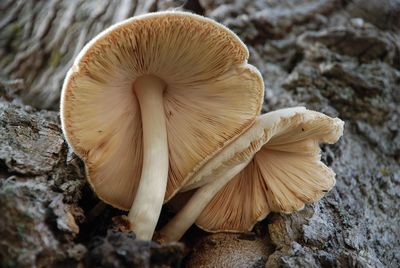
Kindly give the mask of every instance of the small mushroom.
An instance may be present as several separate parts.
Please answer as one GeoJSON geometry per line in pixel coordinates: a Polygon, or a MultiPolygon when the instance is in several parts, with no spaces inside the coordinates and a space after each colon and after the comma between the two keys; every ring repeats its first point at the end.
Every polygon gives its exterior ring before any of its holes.
{"type": "Polygon", "coordinates": [[[130,211],[128,217],[136,234],[139,239],[151,239],[164,199],[168,200],[175,194],[191,175],[228,143],[250,127],[260,110],[263,99],[263,80],[256,68],[247,64],[248,50],[236,35],[225,27],[207,18],[183,12],[159,12],[129,19],[113,26],[101,33],[85,46],[76,59],[68,73],[63,86],[61,105],[62,128],[68,142],[75,152],[84,160],[88,179],[93,189],[102,200],[115,207],[130,211]]]}
{"type": "Polygon", "coordinates": [[[191,179],[192,185],[185,190],[200,187],[185,205],[177,214],[160,232],[159,236],[161,241],[172,241],[179,240],[186,230],[195,222],[201,228],[210,232],[243,232],[250,231],[256,222],[265,218],[271,211],[289,213],[303,208],[305,203],[313,202],[319,199],[335,185],[335,173],[320,161],[320,152],[319,143],[335,143],[343,133],[343,121],[337,118],[333,119],[321,113],[307,110],[303,107],[297,107],[275,111],[260,116],[251,128],[202,167],[191,179]]]}

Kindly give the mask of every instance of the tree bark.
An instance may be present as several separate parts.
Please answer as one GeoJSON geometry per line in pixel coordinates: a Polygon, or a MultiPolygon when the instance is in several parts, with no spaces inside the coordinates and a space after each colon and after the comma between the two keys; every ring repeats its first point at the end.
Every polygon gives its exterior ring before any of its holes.
{"type": "Polygon", "coordinates": [[[86,1],[82,0],[63,1],[59,0],[5,0],[0,3],[0,13],[5,15],[0,20],[0,67],[4,76],[13,79],[22,78],[27,89],[22,95],[25,102],[36,107],[58,110],[60,91],[66,72],[71,66],[75,57],[87,42],[104,29],[113,24],[129,17],[155,10],[155,0],[145,1],[119,0],[115,1],[97,0],[86,1]]]}

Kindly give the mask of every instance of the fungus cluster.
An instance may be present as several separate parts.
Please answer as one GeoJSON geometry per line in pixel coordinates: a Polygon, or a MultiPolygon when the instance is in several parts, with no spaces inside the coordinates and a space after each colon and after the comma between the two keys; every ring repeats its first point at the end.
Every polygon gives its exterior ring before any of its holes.
{"type": "Polygon", "coordinates": [[[120,209],[127,210],[131,228],[139,239],[147,240],[152,238],[163,204],[179,192],[196,190],[190,200],[160,232],[165,241],[178,240],[195,221],[201,228],[211,231],[246,231],[271,211],[291,212],[302,208],[305,203],[317,200],[334,185],[334,173],[320,161],[319,142],[335,143],[343,131],[342,121],[302,108],[291,108],[260,115],[264,89],[262,77],[256,68],[248,64],[248,50],[236,35],[225,27],[207,18],[183,12],[159,12],[132,18],[115,25],[101,33],[84,47],[69,70],[63,86],[61,105],[62,129],[69,144],[84,161],[88,180],[93,189],[104,202],[120,209]]]}

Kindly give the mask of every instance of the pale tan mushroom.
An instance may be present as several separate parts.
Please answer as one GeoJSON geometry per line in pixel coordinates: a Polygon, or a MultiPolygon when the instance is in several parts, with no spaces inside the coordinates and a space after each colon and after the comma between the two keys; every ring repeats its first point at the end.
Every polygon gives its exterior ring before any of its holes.
{"type": "Polygon", "coordinates": [[[259,116],[255,124],[247,131],[202,167],[190,180],[193,184],[185,190],[200,187],[177,214],[160,232],[159,237],[165,241],[172,241],[179,240],[184,233],[195,221],[200,228],[212,232],[224,231],[229,232],[243,232],[251,230],[255,223],[266,217],[270,211],[283,212],[287,213],[302,209],[305,203],[316,201],[335,185],[335,173],[320,161],[320,152],[319,143],[335,143],[343,133],[343,120],[331,118],[321,113],[308,110],[302,107],[297,107],[275,111],[259,116]]]}
{"type": "Polygon", "coordinates": [[[183,12],[159,12],[129,19],[109,28],[88,43],[76,59],[64,82],[61,105],[62,127],[68,142],[73,149],[85,162],[88,179],[93,189],[102,200],[118,208],[130,211],[128,216],[139,239],[150,239],[158,219],[163,201],[172,197],[193,173],[227,144],[247,129],[254,121],[261,108],[263,97],[263,81],[258,71],[252,66],[247,64],[248,51],[238,37],[225,27],[207,18],[183,12]]]}

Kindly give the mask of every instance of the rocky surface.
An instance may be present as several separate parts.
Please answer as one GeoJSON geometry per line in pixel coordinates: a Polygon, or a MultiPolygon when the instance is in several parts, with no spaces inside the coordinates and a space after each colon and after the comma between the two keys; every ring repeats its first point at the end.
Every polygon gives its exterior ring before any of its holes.
{"type": "MultiPolygon", "coordinates": [[[[400,36],[400,2],[393,0],[351,1],[347,0],[223,1],[216,0],[168,1],[139,1],[136,6],[133,1],[67,1],[48,1],[4,1],[0,3],[0,12],[8,11],[0,21],[0,267],[76,267],[80,266],[97,267],[161,266],[214,267],[216,262],[227,267],[400,267],[400,217],[398,202],[400,195],[400,36]],[[107,206],[96,205],[98,201],[85,183],[82,163],[69,151],[62,137],[57,112],[37,109],[44,108],[57,109],[62,80],[74,57],[84,43],[108,25],[135,14],[170,8],[187,9],[213,18],[234,30],[248,45],[250,52],[250,62],[259,68],[266,82],[265,111],[300,105],[345,119],[346,123],[344,137],[335,145],[323,147],[323,160],[337,172],[337,186],[318,203],[309,205],[302,211],[290,215],[272,214],[259,224],[252,234],[241,235],[233,234],[207,235],[192,228],[185,239],[187,257],[182,260],[182,244],[163,246],[135,241],[129,234],[111,232],[111,218],[122,213],[107,206]]],[[[162,221],[169,217],[164,213],[162,221]]]]}

